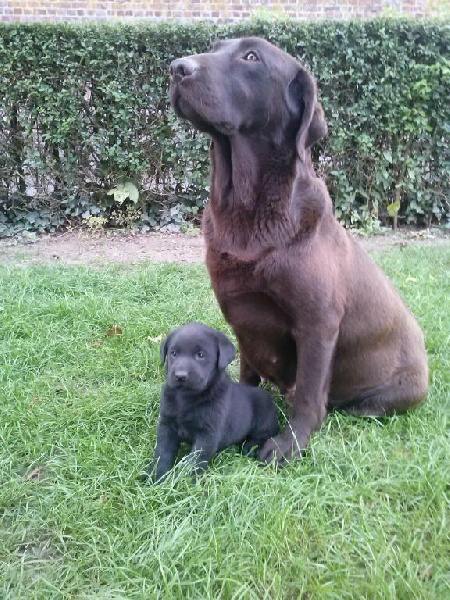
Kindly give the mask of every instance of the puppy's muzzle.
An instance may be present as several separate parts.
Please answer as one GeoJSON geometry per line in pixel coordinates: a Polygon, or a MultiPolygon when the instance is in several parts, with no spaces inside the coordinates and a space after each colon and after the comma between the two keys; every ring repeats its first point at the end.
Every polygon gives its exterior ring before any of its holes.
{"type": "Polygon", "coordinates": [[[188,373],[186,370],[176,370],[174,374],[175,379],[177,383],[182,383],[186,382],[187,379],[189,374],[188,373]]]}

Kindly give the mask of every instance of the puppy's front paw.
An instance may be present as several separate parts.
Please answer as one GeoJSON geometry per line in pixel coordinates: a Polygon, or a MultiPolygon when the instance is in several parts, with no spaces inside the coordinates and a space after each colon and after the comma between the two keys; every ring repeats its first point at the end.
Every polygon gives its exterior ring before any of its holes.
{"type": "Polygon", "coordinates": [[[289,424],[281,434],[267,440],[264,444],[259,453],[259,460],[268,464],[274,462],[281,466],[286,464],[293,459],[301,457],[307,444],[307,440],[303,439],[301,435],[297,434],[293,428],[289,424]]]}
{"type": "Polygon", "coordinates": [[[148,467],[146,471],[142,473],[141,478],[142,482],[145,483],[154,483],[157,481],[156,468],[153,464],[148,467]]]}
{"type": "Polygon", "coordinates": [[[160,483],[166,478],[168,469],[163,469],[159,461],[154,461],[150,464],[144,473],[142,473],[141,478],[143,483],[160,483]]]}
{"type": "Polygon", "coordinates": [[[145,472],[141,474],[141,479],[142,483],[149,483],[152,481],[152,477],[151,473],[145,472]]]}

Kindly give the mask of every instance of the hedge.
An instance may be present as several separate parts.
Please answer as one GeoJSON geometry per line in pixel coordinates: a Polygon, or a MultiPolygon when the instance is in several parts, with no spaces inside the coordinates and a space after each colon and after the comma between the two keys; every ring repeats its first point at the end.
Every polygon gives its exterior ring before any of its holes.
{"type": "Polygon", "coordinates": [[[388,219],[387,206],[400,203],[400,218],[423,225],[450,222],[450,114],[450,24],[444,21],[390,19],[342,22],[303,22],[269,19],[217,26],[209,23],[191,24],[83,25],[45,24],[1,24],[0,33],[0,236],[26,230],[51,231],[75,223],[137,226],[145,230],[152,227],[173,228],[198,217],[208,197],[209,162],[207,137],[193,131],[176,118],[168,103],[168,66],[175,57],[207,50],[216,37],[263,36],[297,57],[314,72],[329,126],[329,135],[315,151],[320,173],[326,179],[334,201],[337,216],[348,225],[359,226],[388,219]]]}

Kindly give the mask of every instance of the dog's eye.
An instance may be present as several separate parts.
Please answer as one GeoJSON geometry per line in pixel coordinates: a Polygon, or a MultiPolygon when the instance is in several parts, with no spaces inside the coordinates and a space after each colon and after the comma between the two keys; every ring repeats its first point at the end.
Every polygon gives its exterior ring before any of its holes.
{"type": "Polygon", "coordinates": [[[177,351],[175,350],[171,350],[170,354],[172,357],[176,357],[177,355],[177,351]]]}
{"type": "Polygon", "coordinates": [[[198,359],[202,359],[205,358],[206,355],[205,354],[203,351],[199,350],[196,354],[196,356],[198,359]]]}
{"type": "Polygon", "coordinates": [[[259,61],[259,58],[256,52],[252,51],[249,52],[242,58],[246,61],[255,62],[259,61]]]}

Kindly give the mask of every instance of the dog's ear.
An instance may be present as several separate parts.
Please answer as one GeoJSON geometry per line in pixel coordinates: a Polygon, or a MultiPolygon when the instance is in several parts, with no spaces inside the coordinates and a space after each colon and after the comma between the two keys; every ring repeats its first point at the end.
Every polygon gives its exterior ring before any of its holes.
{"type": "Polygon", "coordinates": [[[161,362],[163,365],[165,361],[167,356],[168,346],[171,338],[173,334],[173,330],[162,343],[160,348],[160,352],[161,362]]]}
{"type": "Polygon", "coordinates": [[[218,368],[222,370],[226,368],[232,361],[236,355],[236,351],[234,346],[232,342],[221,332],[217,332],[218,350],[218,368]]]}
{"type": "Polygon", "coordinates": [[[296,146],[299,159],[304,163],[306,155],[306,150],[326,135],[328,129],[326,123],[323,109],[317,98],[316,84],[312,75],[302,67],[300,67],[294,79],[290,83],[288,87],[288,105],[294,106],[297,113],[299,108],[303,108],[300,125],[296,137],[296,146]]]}

